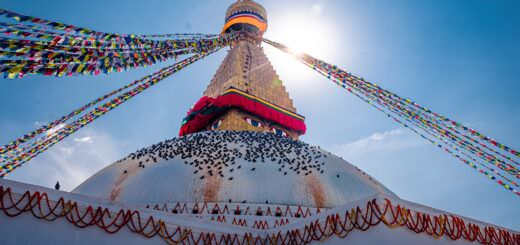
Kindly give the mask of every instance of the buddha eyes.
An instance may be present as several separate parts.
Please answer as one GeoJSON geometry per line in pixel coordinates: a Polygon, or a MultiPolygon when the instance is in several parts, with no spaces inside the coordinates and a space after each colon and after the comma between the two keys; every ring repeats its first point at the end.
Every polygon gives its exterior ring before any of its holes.
{"type": "Polygon", "coordinates": [[[256,120],[249,118],[248,119],[247,117],[243,119],[251,125],[255,127],[259,127],[258,128],[262,127],[262,123],[256,120]]]}
{"type": "MultiPolygon", "coordinates": [[[[243,119],[249,124],[255,127],[260,128],[264,125],[263,124],[257,120],[246,117],[243,119]]],[[[287,136],[287,133],[284,131],[280,129],[272,127],[270,130],[273,133],[280,136],[287,136]]],[[[218,120],[211,125],[211,130],[215,130],[219,128],[221,126],[222,122],[222,120],[218,120]]]]}
{"type": "Polygon", "coordinates": [[[214,130],[215,130],[220,127],[221,123],[222,125],[222,120],[219,120],[217,121],[211,125],[211,129],[214,130]]]}
{"type": "Polygon", "coordinates": [[[283,136],[287,137],[287,133],[282,130],[273,127],[272,129],[271,127],[271,132],[279,136],[283,136]]]}
{"type": "MultiPolygon", "coordinates": [[[[254,119],[247,117],[242,118],[249,124],[253,126],[254,127],[260,128],[264,126],[265,125],[261,122],[254,119]]],[[[288,135],[285,131],[278,128],[272,127],[271,126],[270,131],[274,134],[280,136],[288,137],[288,135]]]]}

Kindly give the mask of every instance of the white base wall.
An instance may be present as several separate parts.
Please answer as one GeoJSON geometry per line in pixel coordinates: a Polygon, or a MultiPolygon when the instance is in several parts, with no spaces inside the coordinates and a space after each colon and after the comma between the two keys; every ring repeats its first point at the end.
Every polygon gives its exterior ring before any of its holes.
{"type": "MultiPolygon", "coordinates": [[[[123,227],[114,234],[110,234],[95,225],[85,228],[78,228],[62,217],[53,221],[48,221],[35,218],[30,211],[15,217],[9,217],[0,210],[0,245],[8,245],[12,244],[23,245],[69,244],[74,245],[93,244],[97,245],[112,244],[168,244],[159,236],[148,238],[130,231],[127,227],[123,227]]],[[[11,189],[16,201],[26,191],[47,193],[50,199],[55,201],[62,197],[76,202],[82,207],[88,206],[108,208],[113,214],[121,209],[127,210],[138,210],[144,219],[150,215],[156,219],[161,219],[171,227],[178,226],[189,228],[197,235],[201,232],[215,233],[218,237],[222,234],[249,234],[265,237],[270,234],[296,229],[301,229],[307,224],[316,220],[324,221],[328,215],[336,213],[343,213],[351,208],[364,205],[369,200],[359,200],[348,205],[321,212],[300,220],[293,219],[290,224],[270,230],[261,230],[252,228],[220,223],[187,215],[178,215],[165,212],[129,206],[100,199],[50,189],[7,180],[0,179],[0,186],[11,189]]],[[[314,244],[411,244],[429,245],[440,244],[468,244],[471,242],[461,239],[454,241],[445,237],[435,239],[431,236],[424,233],[417,234],[405,227],[391,228],[381,223],[364,231],[354,230],[344,239],[334,236],[325,241],[314,242],[314,244]]],[[[407,207],[413,210],[431,214],[440,214],[445,212],[409,202],[399,199],[393,199],[392,203],[407,207]]],[[[499,227],[462,217],[467,222],[478,224],[482,228],[486,226],[499,227]]],[[[256,216],[249,216],[249,219],[254,220],[256,216]]],[[[11,205],[6,199],[4,205],[11,205]]],[[[517,233],[511,229],[510,233],[517,233]]],[[[377,197],[381,199],[385,197],[377,197]]]]}
{"type": "MultiPolygon", "coordinates": [[[[435,240],[433,237],[423,233],[417,234],[405,228],[388,228],[385,224],[381,224],[364,231],[356,230],[349,234],[346,238],[342,239],[335,236],[329,239],[325,244],[333,244],[337,245],[344,244],[367,245],[410,245],[450,245],[475,244],[479,244],[476,242],[474,243],[461,239],[454,241],[448,238],[444,237],[435,240]]],[[[319,244],[319,242],[315,242],[314,244],[319,244]]]]}
{"type": "MultiPolygon", "coordinates": [[[[130,245],[145,244],[168,244],[157,236],[149,239],[137,234],[131,232],[125,228],[114,234],[109,234],[97,227],[77,228],[64,219],[57,220],[51,222],[37,219],[27,213],[13,218],[0,214],[0,229],[3,233],[0,237],[0,244],[5,245],[50,245],[59,244],[82,245],[101,245],[126,244],[130,245]]],[[[408,245],[414,245],[418,244],[422,245],[459,244],[477,244],[462,240],[453,241],[444,237],[437,239],[425,234],[417,234],[405,228],[397,228],[391,229],[382,224],[365,231],[356,230],[352,232],[344,239],[334,237],[322,242],[314,242],[311,244],[352,244],[361,245],[365,244],[408,245]]]]}
{"type": "Polygon", "coordinates": [[[0,236],[0,244],[5,245],[55,245],[59,244],[78,245],[104,245],[126,244],[130,245],[147,244],[167,244],[158,236],[148,239],[138,234],[133,233],[124,227],[119,231],[114,234],[109,234],[98,227],[94,226],[83,228],[79,228],[73,225],[64,219],[60,219],[53,221],[48,221],[37,219],[30,213],[25,213],[13,218],[7,216],[0,212],[0,229],[2,233],[0,236]]]}

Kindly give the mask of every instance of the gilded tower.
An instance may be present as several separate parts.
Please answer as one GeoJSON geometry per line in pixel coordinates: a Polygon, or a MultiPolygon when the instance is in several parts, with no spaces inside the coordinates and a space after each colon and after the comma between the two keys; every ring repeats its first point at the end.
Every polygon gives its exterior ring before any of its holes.
{"type": "Polygon", "coordinates": [[[232,45],[227,55],[209,84],[203,96],[190,111],[183,122],[180,135],[209,130],[258,131],[267,131],[296,139],[304,133],[306,129],[303,116],[299,115],[282,82],[260,46],[262,37],[267,28],[267,15],[265,9],[257,3],[250,0],[239,0],[230,6],[226,13],[225,23],[222,33],[233,33],[240,37],[232,45]]]}

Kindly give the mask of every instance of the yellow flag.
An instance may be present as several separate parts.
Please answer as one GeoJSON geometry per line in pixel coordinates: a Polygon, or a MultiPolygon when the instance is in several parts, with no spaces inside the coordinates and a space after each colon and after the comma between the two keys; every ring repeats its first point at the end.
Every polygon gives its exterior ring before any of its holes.
{"type": "Polygon", "coordinates": [[[8,78],[12,79],[17,77],[22,69],[25,65],[24,64],[20,64],[20,65],[15,66],[8,71],[8,78]]]}
{"type": "Polygon", "coordinates": [[[82,71],[85,66],[85,64],[84,63],[80,63],[80,64],[77,69],[77,71],[78,73],[82,71]]]}

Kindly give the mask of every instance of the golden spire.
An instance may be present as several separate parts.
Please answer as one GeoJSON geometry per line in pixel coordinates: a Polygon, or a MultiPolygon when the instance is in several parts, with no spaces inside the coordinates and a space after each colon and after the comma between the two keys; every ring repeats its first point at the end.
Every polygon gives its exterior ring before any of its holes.
{"type": "Polygon", "coordinates": [[[241,38],[232,44],[231,48],[204,93],[204,97],[199,100],[183,122],[180,135],[207,130],[260,131],[266,131],[296,139],[301,135],[305,133],[306,129],[303,116],[297,114],[293,102],[260,45],[262,36],[267,27],[267,15],[265,9],[257,3],[251,0],[238,0],[228,8],[223,32],[228,32],[240,34],[245,34],[246,38],[241,38]]]}

